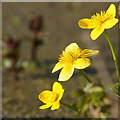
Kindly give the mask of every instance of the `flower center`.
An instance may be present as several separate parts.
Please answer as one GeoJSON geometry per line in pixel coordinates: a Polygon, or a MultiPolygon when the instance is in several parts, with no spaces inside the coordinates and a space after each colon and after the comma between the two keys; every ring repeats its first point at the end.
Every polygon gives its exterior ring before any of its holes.
{"type": "Polygon", "coordinates": [[[112,17],[113,16],[104,12],[106,11],[101,11],[101,13],[96,13],[96,15],[93,15],[91,18],[92,21],[97,23],[101,25],[103,23],[112,17]]]}
{"type": "Polygon", "coordinates": [[[51,103],[57,100],[58,96],[58,94],[52,91],[43,91],[45,92],[41,93],[40,98],[40,100],[44,102],[45,103],[51,103]]]}
{"type": "Polygon", "coordinates": [[[64,63],[73,63],[76,59],[81,57],[81,53],[82,53],[80,49],[76,49],[78,50],[66,52],[62,52],[64,53],[60,55],[59,61],[63,62],[64,63]]]}
{"type": "Polygon", "coordinates": [[[50,92],[52,93],[48,95],[50,96],[46,96],[47,101],[49,102],[53,102],[57,100],[58,96],[58,94],[54,92],[50,92]]]}

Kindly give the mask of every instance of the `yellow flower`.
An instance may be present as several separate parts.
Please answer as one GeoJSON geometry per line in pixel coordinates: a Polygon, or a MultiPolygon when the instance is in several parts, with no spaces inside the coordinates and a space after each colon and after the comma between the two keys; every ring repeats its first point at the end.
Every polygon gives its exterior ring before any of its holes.
{"type": "Polygon", "coordinates": [[[46,104],[39,107],[41,109],[46,109],[50,107],[51,107],[51,110],[54,110],[59,108],[60,106],[60,102],[59,102],[61,99],[63,95],[64,91],[64,89],[63,89],[61,84],[57,82],[56,82],[53,84],[52,91],[46,90],[39,94],[38,98],[40,98],[38,99],[44,103],[46,104]]]}
{"type": "Polygon", "coordinates": [[[90,18],[92,19],[87,19],[87,18],[79,20],[78,24],[81,28],[86,29],[93,29],[90,35],[90,36],[92,40],[96,40],[103,32],[105,29],[109,29],[113,27],[118,21],[119,20],[115,18],[116,12],[116,8],[114,4],[111,4],[106,12],[105,11],[101,11],[100,15],[99,13],[96,13],[96,15],[94,15],[90,18]]]}
{"type": "Polygon", "coordinates": [[[95,50],[85,49],[86,50],[81,50],[77,44],[75,43],[70,43],[72,44],[68,45],[60,56],[59,61],[55,66],[52,71],[52,73],[56,72],[57,71],[62,68],[64,68],[61,71],[60,76],[59,74],[59,79],[57,80],[62,81],[66,81],[73,75],[74,69],[74,68],[79,69],[83,69],[91,65],[91,63],[90,59],[87,58],[85,58],[96,54],[100,51],[95,50]]]}

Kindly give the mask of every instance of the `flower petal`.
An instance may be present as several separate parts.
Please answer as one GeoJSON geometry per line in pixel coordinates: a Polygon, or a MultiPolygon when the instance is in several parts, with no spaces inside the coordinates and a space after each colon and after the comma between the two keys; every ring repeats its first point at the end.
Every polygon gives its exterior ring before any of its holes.
{"type": "Polygon", "coordinates": [[[90,59],[86,58],[79,58],[75,60],[74,63],[74,67],[77,69],[83,69],[91,65],[91,63],[90,59]]]}
{"type": "Polygon", "coordinates": [[[98,54],[100,52],[97,50],[85,49],[82,51],[82,57],[88,57],[98,54]]]}
{"type": "Polygon", "coordinates": [[[113,18],[114,17],[116,16],[116,8],[114,4],[111,4],[107,10],[106,12],[107,14],[111,14],[113,18]]]}
{"type": "Polygon", "coordinates": [[[96,23],[98,22],[94,22],[90,19],[85,19],[87,18],[79,20],[78,24],[81,28],[86,29],[92,29],[96,27],[98,25],[96,23]]]}
{"type": "Polygon", "coordinates": [[[112,28],[118,21],[119,20],[115,18],[111,18],[113,19],[110,19],[106,21],[102,24],[102,28],[103,27],[106,29],[112,28]]]}
{"type": "Polygon", "coordinates": [[[52,104],[45,104],[47,105],[43,105],[38,108],[40,109],[46,109],[52,106],[52,104]]]}
{"type": "Polygon", "coordinates": [[[57,82],[54,82],[52,89],[53,89],[53,92],[55,92],[59,94],[63,89],[61,84],[57,82]]]}
{"type": "Polygon", "coordinates": [[[64,88],[59,94],[59,96],[57,100],[57,101],[61,100],[62,97],[64,92],[64,88]]]}
{"type": "Polygon", "coordinates": [[[59,109],[60,105],[60,102],[56,101],[56,103],[55,101],[51,108],[51,110],[59,109]]]}
{"type": "Polygon", "coordinates": [[[81,50],[77,44],[76,43],[72,43],[65,48],[65,52],[71,52],[69,51],[74,52],[80,50],[81,50]]]}
{"type": "Polygon", "coordinates": [[[65,65],[61,62],[58,62],[53,69],[52,72],[53,73],[57,71],[63,67],[65,65]]]}
{"type": "Polygon", "coordinates": [[[90,36],[92,40],[95,40],[101,35],[105,28],[101,27],[96,27],[98,28],[94,28],[91,33],[90,36]]]}
{"type": "Polygon", "coordinates": [[[51,103],[55,101],[58,96],[56,95],[58,94],[52,91],[46,90],[44,91],[41,93],[40,93],[38,97],[40,100],[41,101],[45,103],[51,103]]]}
{"type": "Polygon", "coordinates": [[[62,69],[60,73],[59,78],[58,80],[61,81],[66,81],[73,75],[74,69],[73,65],[72,64],[68,64],[66,65],[65,65],[63,69],[62,69]]]}

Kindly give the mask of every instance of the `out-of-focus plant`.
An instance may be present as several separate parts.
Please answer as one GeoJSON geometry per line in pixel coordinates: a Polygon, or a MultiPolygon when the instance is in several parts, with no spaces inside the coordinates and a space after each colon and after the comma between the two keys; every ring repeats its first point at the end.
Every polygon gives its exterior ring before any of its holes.
{"type": "Polygon", "coordinates": [[[3,61],[3,66],[6,70],[11,71],[14,78],[15,79],[19,78],[18,77],[17,73],[19,69],[17,65],[19,57],[19,51],[20,41],[15,40],[11,37],[9,36],[7,36],[3,38],[3,46],[1,47],[3,47],[2,51],[3,61]]]}
{"type": "Polygon", "coordinates": [[[111,90],[111,91],[119,97],[120,97],[120,82],[115,83],[112,87],[111,90]]]}
{"type": "MultiPolygon", "coordinates": [[[[44,20],[42,15],[35,15],[35,13],[30,13],[28,17],[28,26],[30,31],[32,32],[33,36],[32,40],[31,59],[33,59],[29,61],[27,60],[22,61],[19,59],[20,53],[20,49],[22,41],[23,42],[22,38],[21,40],[17,39],[13,39],[13,38],[14,37],[10,36],[3,37],[2,52],[3,62],[3,66],[6,70],[11,72],[14,79],[18,79],[18,72],[34,70],[37,67],[45,66],[46,64],[42,61],[44,60],[38,60],[37,57],[37,50],[39,46],[43,45],[45,39],[48,39],[48,34],[44,33],[43,30],[43,24],[44,20]]],[[[12,22],[14,26],[19,27],[22,21],[21,20],[18,16],[13,16],[12,18],[12,22]]]]}
{"type": "Polygon", "coordinates": [[[91,84],[88,84],[84,87],[76,90],[72,93],[72,97],[75,98],[77,98],[77,103],[71,103],[78,109],[77,114],[78,116],[83,117],[85,116],[91,118],[107,118],[109,115],[110,110],[109,112],[109,110],[111,102],[110,100],[105,93],[103,89],[103,87],[94,85],[90,83],[91,84]]]}
{"type": "Polygon", "coordinates": [[[43,31],[43,21],[44,23],[43,16],[41,15],[37,15],[39,16],[35,15],[35,13],[30,13],[28,17],[29,19],[28,18],[29,22],[28,26],[30,31],[32,31],[33,35],[32,46],[32,52],[31,50],[32,54],[31,52],[32,57],[32,61],[37,63],[38,62],[36,56],[38,46],[44,45],[43,44],[43,40],[44,36],[43,31]]]}

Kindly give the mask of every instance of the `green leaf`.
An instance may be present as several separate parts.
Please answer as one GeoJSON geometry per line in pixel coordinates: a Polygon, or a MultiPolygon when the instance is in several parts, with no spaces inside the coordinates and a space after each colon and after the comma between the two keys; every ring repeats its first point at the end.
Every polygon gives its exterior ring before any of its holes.
{"type": "Polygon", "coordinates": [[[90,89],[86,90],[87,93],[98,93],[103,92],[103,88],[98,86],[96,86],[90,89]]]}
{"type": "Polygon", "coordinates": [[[89,93],[98,93],[103,92],[103,88],[99,86],[94,86],[94,84],[90,84],[92,83],[89,84],[88,83],[84,89],[84,92],[89,93]]]}
{"type": "Polygon", "coordinates": [[[120,97],[120,82],[118,82],[114,84],[111,89],[112,92],[119,97],[120,97]]]}

